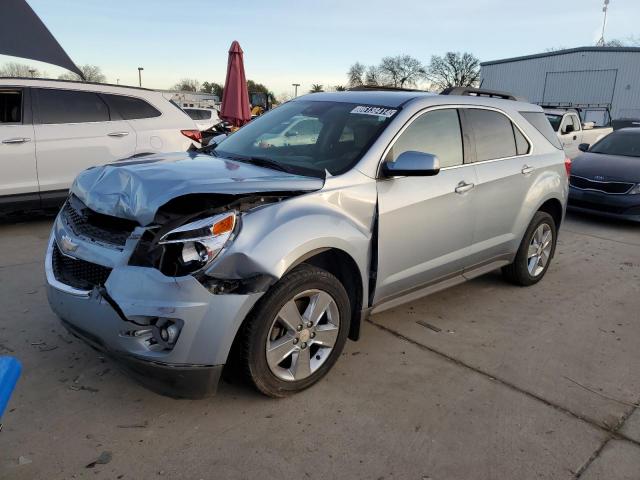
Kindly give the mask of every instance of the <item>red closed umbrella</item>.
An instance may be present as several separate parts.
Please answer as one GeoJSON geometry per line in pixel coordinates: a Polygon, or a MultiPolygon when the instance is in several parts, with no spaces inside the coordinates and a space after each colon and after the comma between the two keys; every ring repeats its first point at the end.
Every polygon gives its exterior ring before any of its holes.
{"type": "Polygon", "coordinates": [[[243,52],[238,42],[233,40],[229,51],[228,64],[226,80],[224,87],[220,117],[231,124],[236,127],[240,127],[250,121],[251,117],[246,79],[243,61],[243,52]]]}

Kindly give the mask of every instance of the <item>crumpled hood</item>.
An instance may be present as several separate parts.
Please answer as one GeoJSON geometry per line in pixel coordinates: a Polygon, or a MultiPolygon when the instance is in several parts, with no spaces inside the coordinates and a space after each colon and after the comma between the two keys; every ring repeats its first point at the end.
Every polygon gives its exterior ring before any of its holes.
{"type": "Polygon", "coordinates": [[[136,221],[145,226],[152,222],[158,209],[172,199],[189,194],[219,193],[229,195],[267,192],[312,191],[321,189],[324,183],[322,179],[291,174],[232,160],[189,152],[177,152],[124,160],[103,166],[93,167],[80,173],[70,189],[83,203],[96,212],[136,221]]]}
{"type": "Polygon", "coordinates": [[[601,180],[607,181],[640,182],[640,158],[584,152],[572,161],[571,174],[593,180],[595,176],[603,177],[601,180]]]}

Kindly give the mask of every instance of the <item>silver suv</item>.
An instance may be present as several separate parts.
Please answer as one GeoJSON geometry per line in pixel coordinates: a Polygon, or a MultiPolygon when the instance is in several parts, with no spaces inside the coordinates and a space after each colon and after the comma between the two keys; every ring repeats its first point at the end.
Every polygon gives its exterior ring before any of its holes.
{"type": "Polygon", "coordinates": [[[263,393],[277,398],[309,387],[325,375],[336,362],[348,338],[356,340],[365,317],[502,267],[505,278],[519,285],[533,285],[543,277],[554,254],[558,230],[566,207],[569,165],[541,108],[503,94],[466,89],[442,95],[403,91],[357,91],[313,94],[285,103],[219,142],[196,152],[138,158],[89,169],[78,176],[55,222],[46,257],[49,304],[69,330],[114,358],[148,387],[172,396],[197,397],[214,393],[225,365],[227,374],[245,377],[263,393]]]}

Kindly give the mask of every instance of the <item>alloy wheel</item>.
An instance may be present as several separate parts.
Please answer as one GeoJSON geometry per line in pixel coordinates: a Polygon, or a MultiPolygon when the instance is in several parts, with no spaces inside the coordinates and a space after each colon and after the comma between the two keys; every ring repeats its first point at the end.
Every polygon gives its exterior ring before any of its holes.
{"type": "Polygon", "coordinates": [[[290,381],[297,381],[309,377],[323,365],[329,357],[337,341],[340,325],[340,318],[337,304],[330,294],[325,291],[314,289],[301,292],[285,303],[278,313],[273,321],[268,334],[266,344],[266,357],[268,366],[272,373],[281,380],[290,381]]]}
{"type": "Polygon", "coordinates": [[[550,226],[546,223],[541,223],[536,229],[531,239],[527,256],[527,266],[529,274],[533,277],[539,276],[544,270],[549,261],[553,244],[553,232],[550,226]]]}

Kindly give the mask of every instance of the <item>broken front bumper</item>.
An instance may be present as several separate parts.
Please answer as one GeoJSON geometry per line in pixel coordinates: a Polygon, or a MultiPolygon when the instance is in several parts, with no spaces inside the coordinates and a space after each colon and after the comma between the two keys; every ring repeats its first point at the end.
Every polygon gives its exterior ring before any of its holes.
{"type": "Polygon", "coordinates": [[[243,295],[213,294],[192,276],[168,277],[153,268],[129,266],[127,261],[133,245],[127,245],[121,250],[114,250],[73,234],[63,222],[57,221],[49,242],[45,263],[50,306],[70,331],[115,359],[146,386],[160,393],[172,396],[193,398],[214,394],[222,370],[236,334],[242,322],[261,294],[257,293],[243,295]],[[107,276],[103,286],[85,289],[65,283],[65,278],[56,272],[56,256],[81,267],[87,262],[93,269],[90,274],[107,276]],[[153,329],[163,322],[169,322],[180,327],[176,341],[169,346],[154,343],[158,331],[153,329]],[[73,252],[64,251],[70,240],[73,245],[73,252]]]}

